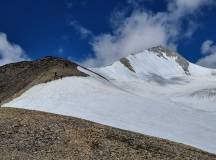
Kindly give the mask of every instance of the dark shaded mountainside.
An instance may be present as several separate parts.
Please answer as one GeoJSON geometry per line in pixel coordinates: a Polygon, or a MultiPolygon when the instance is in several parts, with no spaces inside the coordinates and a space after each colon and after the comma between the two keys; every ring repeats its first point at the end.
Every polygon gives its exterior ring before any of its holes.
{"type": "MultiPolygon", "coordinates": [[[[25,109],[0,108],[0,159],[14,159],[18,160],[29,159],[57,160],[82,159],[105,159],[123,159],[121,160],[130,159],[132,160],[137,159],[163,160],[185,159],[216,160],[216,155],[214,155],[186,145],[177,143],[162,139],[122,130],[98,124],[77,118],[62,116],[41,112],[24,110],[25,109]]],[[[21,62],[7,65],[0,67],[0,99],[2,103],[10,100],[24,92],[24,91],[37,84],[46,82],[66,76],[89,76],[77,69],[77,64],[57,58],[47,57],[40,60],[29,62],[21,62]]]]}

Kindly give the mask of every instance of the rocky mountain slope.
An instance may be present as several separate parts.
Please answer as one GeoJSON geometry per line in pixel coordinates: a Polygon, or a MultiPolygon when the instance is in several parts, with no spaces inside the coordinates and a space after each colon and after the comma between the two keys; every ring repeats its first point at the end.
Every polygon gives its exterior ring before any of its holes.
{"type": "Polygon", "coordinates": [[[78,65],[69,61],[64,60],[60,58],[50,57],[46,57],[42,59],[34,61],[28,61],[16,63],[8,64],[0,67],[0,90],[1,92],[0,97],[1,103],[8,101],[12,98],[16,97],[28,89],[35,85],[42,83],[46,83],[46,82],[65,77],[66,76],[86,76],[88,75],[76,69],[78,65]]]}
{"type": "Polygon", "coordinates": [[[94,123],[80,119],[33,111],[29,111],[20,109],[0,108],[0,159],[10,160],[14,159],[19,160],[27,159],[56,160],[76,160],[80,159],[93,160],[109,159],[116,160],[177,160],[185,160],[212,160],[216,159],[216,155],[210,154],[186,145],[180,144],[165,140],[140,134],[114,128],[94,123]]]}

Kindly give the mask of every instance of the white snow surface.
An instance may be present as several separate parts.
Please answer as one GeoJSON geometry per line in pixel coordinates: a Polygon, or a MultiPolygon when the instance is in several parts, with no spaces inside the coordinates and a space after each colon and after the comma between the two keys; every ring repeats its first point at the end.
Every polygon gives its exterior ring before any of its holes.
{"type": "Polygon", "coordinates": [[[111,65],[103,68],[94,68],[93,70],[107,78],[107,80],[81,67],[77,68],[91,76],[87,77],[69,77],[47,83],[36,85],[24,93],[19,97],[2,106],[43,111],[76,117],[115,127],[163,138],[182,143],[194,146],[212,153],[216,153],[216,95],[214,95],[216,88],[216,80],[215,71],[210,69],[204,68],[191,63],[189,65],[189,69],[191,76],[186,75],[180,65],[176,63],[175,58],[168,57],[164,58],[150,52],[146,51],[135,55],[131,55],[127,57],[135,72],[131,71],[118,61],[111,65]]]}

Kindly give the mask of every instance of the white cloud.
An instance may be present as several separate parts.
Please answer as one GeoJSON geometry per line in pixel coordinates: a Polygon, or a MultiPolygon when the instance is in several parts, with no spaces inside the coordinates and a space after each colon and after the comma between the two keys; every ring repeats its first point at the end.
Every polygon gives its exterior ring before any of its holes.
{"type": "Polygon", "coordinates": [[[69,20],[69,25],[71,26],[80,33],[82,39],[86,38],[90,36],[90,37],[93,36],[92,30],[91,32],[89,29],[88,29],[84,27],[75,20],[69,20]]]}
{"type": "Polygon", "coordinates": [[[16,62],[26,60],[28,59],[24,51],[19,45],[15,44],[12,43],[8,41],[7,36],[5,33],[0,33],[0,66],[8,63],[16,62]]]}
{"type": "Polygon", "coordinates": [[[185,0],[176,0],[177,5],[180,7],[177,7],[182,9],[180,10],[186,10],[187,8],[187,12],[190,8],[191,13],[194,9],[197,9],[202,6],[206,5],[210,5],[214,3],[214,0],[189,0],[191,1],[185,0]],[[186,6],[186,9],[183,9],[185,8],[186,6]]]}
{"type": "Polygon", "coordinates": [[[168,5],[168,9],[172,14],[173,12],[173,17],[177,17],[175,18],[182,17],[184,15],[188,14],[192,14],[201,8],[214,3],[214,0],[173,0],[175,1],[171,1],[168,5]]]}
{"type": "Polygon", "coordinates": [[[131,3],[134,2],[130,0],[129,3],[134,5],[132,13],[129,16],[122,11],[115,11],[111,18],[111,22],[113,30],[113,32],[109,33],[105,33],[95,37],[91,43],[93,50],[95,54],[95,57],[87,60],[84,64],[88,66],[97,65],[105,65],[109,64],[118,59],[132,53],[138,52],[147,48],[159,45],[164,45],[170,47],[178,47],[177,43],[179,39],[184,38],[190,38],[193,34],[197,27],[197,24],[191,19],[189,19],[190,15],[194,14],[202,7],[207,5],[212,4],[212,0],[181,0],[167,1],[167,11],[163,12],[152,13],[152,12],[139,7],[138,3],[143,2],[140,0],[134,1],[137,3],[131,3]],[[182,27],[182,19],[186,19],[188,23],[186,27],[182,27]]]}
{"type": "Polygon", "coordinates": [[[203,43],[201,47],[201,53],[205,55],[206,55],[206,56],[198,60],[197,64],[201,65],[202,66],[212,68],[216,68],[216,43],[215,43],[211,40],[207,40],[204,42],[203,43]]]}
{"type": "Polygon", "coordinates": [[[109,64],[109,63],[113,62],[113,60],[120,58],[126,55],[131,53],[135,53],[140,51],[151,46],[163,44],[165,45],[167,40],[166,35],[165,28],[160,26],[162,25],[157,23],[157,18],[150,15],[138,12],[136,12],[130,17],[126,18],[122,24],[116,29],[114,34],[107,34],[101,35],[95,38],[92,44],[94,52],[96,53],[96,61],[97,65],[109,64]]]}
{"type": "Polygon", "coordinates": [[[211,40],[207,40],[205,41],[204,41],[201,47],[201,53],[206,54],[210,54],[216,52],[216,44],[213,43],[215,42],[211,40]]]}

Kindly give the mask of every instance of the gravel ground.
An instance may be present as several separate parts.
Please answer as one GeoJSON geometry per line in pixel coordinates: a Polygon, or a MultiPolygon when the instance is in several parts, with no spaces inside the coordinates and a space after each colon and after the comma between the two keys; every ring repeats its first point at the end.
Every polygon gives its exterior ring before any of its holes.
{"type": "Polygon", "coordinates": [[[0,108],[0,159],[5,160],[13,159],[18,160],[38,159],[47,160],[74,160],[78,159],[93,160],[106,160],[110,159],[115,160],[128,160],[126,159],[135,160],[178,160],[216,160],[216,155],[211,154],[186,145],[176,143],[166,140],[139,134],[102,125],[76,118],[69,117],[40,112],[9,108],[0,108]]]}

